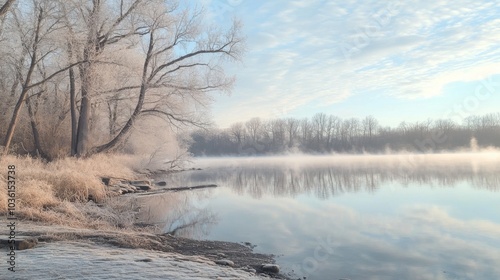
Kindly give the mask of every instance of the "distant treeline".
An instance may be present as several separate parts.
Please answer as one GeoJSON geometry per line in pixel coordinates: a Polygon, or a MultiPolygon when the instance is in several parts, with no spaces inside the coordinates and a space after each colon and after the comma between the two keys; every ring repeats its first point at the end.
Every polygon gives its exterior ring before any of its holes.
{"type": "Polygon", "coordinates": [[[277,154],[286,152],[327,153],[335,152],[344,153],[380,153],[390,151],[399,151],[428,152],[490,146],[500,147],[500,113],[488,114],[480,116],[470,116],[464,119],[461,124],[448,119],[429,120],[410,123],[402,122],[396,127],[381,126],[373,116],[368,116],[361,120],[357,118],[343,119],[333,115],[319,113],[310,118],[301,119],[289,118],[285,119],[263,120],[259,118],[254,118],[244,123],[240,122],[232,124],[228,129],[195,130],[191,135],[190,151],[194,156],[277,154]]]}

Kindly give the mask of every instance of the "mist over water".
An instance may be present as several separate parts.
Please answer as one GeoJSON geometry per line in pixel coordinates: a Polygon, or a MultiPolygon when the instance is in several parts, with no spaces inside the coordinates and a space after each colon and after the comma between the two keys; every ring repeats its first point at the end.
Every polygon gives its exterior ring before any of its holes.
{"type": "Polygon", "coordinates": [[[219,188],[172,194],[146,203],[158,223],[167,231],[178,228],[177,234],[203,239],[249,242],[257,246],[255,251],[279,255],[278,262],[286,272],[313,279],[500,279],[500,269],[496,264],[500,262],[500,207],[498,203],[500,199],[500,152],[481,152],[417,155],[413,154],[393,155],[339,155],[317,156],[298,155],[267,157],[227,158],[198,158],[193,165],[203,169],[180,173],[166,179],[169,186],[184,186],[216,183],[219,188]]]}
{"type": "Polygon", "coordinates": [[[348,166],[359,167],[365,165],[383,165],[387,167],[395,167],[410,168],[437,165],[443,166],[457,164],[464,164],[474,162],[479,162],[483,164],[488,164],[500,161],[500,151],[493,149],[486,149],[481,151],[469,152],[443,153],[422,154],[410,153],[384,154],[333,154],[327,155],[289,154],[273,156],[241,157],[201,157],[195,158],[194,165],[204,168],[211,167],[227,167],[236,165],[241,166],[263,165],[268,166],[277,165],[289,167],[317,166],[348,166]]]}
{"type": "Polygon", "coordinates": [[[430,154],[424,155],[410,154],[388,155],[335,155],[321,156],[299,155],[269,157],[225,158],[205,158],[197,159],[196,166],[204,169],[186,177],[179,177],[178,184],[187,184],[181,180],[186,178],[193,183],[205,183],[209,181],[229,186],[239,193],[246,193],[256,198],[264,193],[280,196],[295,195],[306,192],[313,192],[320,198],[325,198],[345,192],[356,192],[361,191],[374,192],[384,184],[392,182],[398,182],[404,185],[408,185],[412,183],[425,184],[435,187],[450,187],[460,182],[468,182],[472,187],[493,190],[498,190],[500,186],[498,174],[500,170],[500,153],[494,152],[484,152],[480,153],[430,154]]]}

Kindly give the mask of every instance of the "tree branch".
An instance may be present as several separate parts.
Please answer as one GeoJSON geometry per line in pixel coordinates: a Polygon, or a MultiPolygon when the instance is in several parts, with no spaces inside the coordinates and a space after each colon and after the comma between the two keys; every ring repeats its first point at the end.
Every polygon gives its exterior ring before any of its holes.
{"type": "Polygon", "coordinates": [[[169,74],[170,74],[179,70],[183,68],[189,68],[199,66],[207,66],[208,68],[209,64],[207,63],[192,63],[194,64],[182,65],[181,65],[177,67],[174,69],[167,71],[160,76],[157,80],[157,82],[159,82],[169,74]]]}
{"type": "Polygon", "coordinates": [[[191,57],[197,56],[203,54],[207,54],[224,53],[232,56],[231,52],[227,50],[225,50],[226,47],[237,43],[237,41],[230,41],[223,45],[219,48],[215,49],[200,50],[190,53],[189,53],[171,61],[166,63],[159,66],[152,72],[150,76],[150,80],[156,76],[159,72],[168,67],[191,57]]]}
{"type": "Polygon", "coordinates": [[[0,17],[4,16],[8,11],[12,5],[15,1],[16,0],[7,0],[5,4],[1,7],[0,8],[0,17]]]}
{"type": "Polygon", "coordinates": [[[114,43],[125,37],[136,34],[134,33],[136,32],[130,32],[126,34],[122,35],[117,35],[111,38],[115,41],[111,42],[109,40],[111,35],[115,30],[116,27],[138,6],[140,2],[140,0],[136,0],[129,8],[124,14],[122,8],[123,6],[121,5],[120,17],[116,19],[116,20],[111,26],[106,33],[98,38],[99,40],[99,44],[101,47],[106,44],[113,43],[114,43]]]}
{"type": "Polygon", "coordinates": [[[146,109],[148,110],[143,110],[142,109],[141,114],[146,115],[148,114],[156,116],[161,115],[166,116],[170,123],[177,127],[172,120],[173,120],[182,124],[187,125],[193,125],[197,127],[202,127],[208,123],[200,122],[198,122],[194,120],[186,118],[179,117],[171,113],[155,109],[146,109]]]}
{"type": "Polygon", "coordinates": [[[73,67],[87,62],[88,61],[81,61],[69,65],[53,73],[47,77],[42,80],[38,82],[27,86],[26,88],[29,89],[40,85],[50,80],[59,74],[73,67]]]}

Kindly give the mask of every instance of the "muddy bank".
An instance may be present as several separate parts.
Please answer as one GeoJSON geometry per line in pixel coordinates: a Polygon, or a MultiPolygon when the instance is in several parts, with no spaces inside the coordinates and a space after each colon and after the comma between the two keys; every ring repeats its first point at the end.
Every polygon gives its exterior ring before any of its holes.
{"type": "Polygon", "coordinates": [[[275,264],[274,256],[270,255],[255,253],[251,248],[238,243],[218,241],[202,241],[179,237],[175,237],[170,235],[165,235],[164,237],[171,248],[173,252],[179,253],[184,255],[193,256],[201,255],[218,263],[224,263],[225,259],[234,263],[233,267],[243,268],[248,271],[254,271],[257,273],[265,273],[269,275],[273,278],[282,279],[288,279],[283,275],[267,272],[263,270],[262,264],[275,264]]]}

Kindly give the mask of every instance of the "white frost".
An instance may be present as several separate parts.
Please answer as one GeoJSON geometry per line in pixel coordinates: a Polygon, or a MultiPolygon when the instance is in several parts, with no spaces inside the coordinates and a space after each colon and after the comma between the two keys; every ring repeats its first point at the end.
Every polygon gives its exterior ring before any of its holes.
{"type": "Polygon", "coordinates": [[[16,272],[9,272],[7,268],[5,249],[0,251],[4,259],[0,263],[0,278],[25,280],[40,279],[84,279],[93,280],[104,279],[108,280],[117,279],[176,279],[265,279],[241,270],[217,265],[205,258],[186,256],[173,253],[168,253],[138,249],[129,249],[74,242],[58,242],[56,243],[42,243],[33,249],[22,251],[16,251],[16,272]]]}

